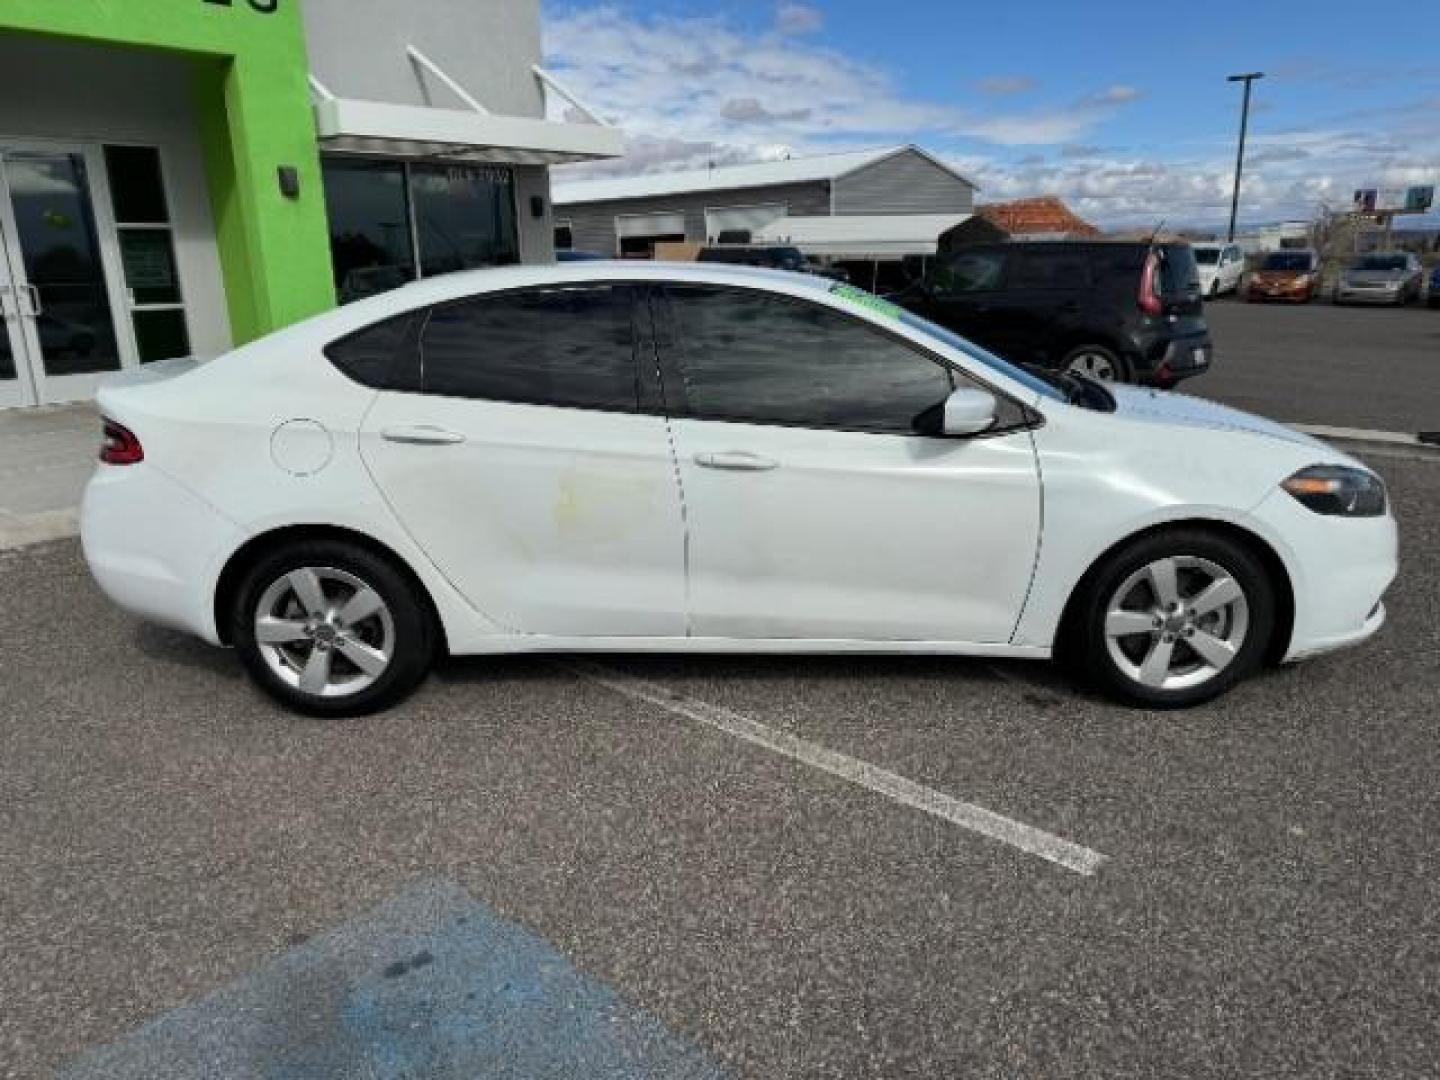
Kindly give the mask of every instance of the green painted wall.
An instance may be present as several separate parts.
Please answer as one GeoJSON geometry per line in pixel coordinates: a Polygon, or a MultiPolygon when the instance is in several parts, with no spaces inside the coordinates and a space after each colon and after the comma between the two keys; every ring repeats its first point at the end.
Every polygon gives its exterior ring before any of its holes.
{"type": "Polygon", "coordinates": [[[155,48],[189,55],[195,68],[195,93],[233,333],[238,344],[335,305],[335,300],[321,172],[307,82],[308,64],[298,0],[233,0],[228,4],[204,0],[0,0],[0,30],[26,31],[119,46],[155,48]],[[278,189],[277,168],[293,164],[300,172],[301,196],[286,200],[278,189]]]}

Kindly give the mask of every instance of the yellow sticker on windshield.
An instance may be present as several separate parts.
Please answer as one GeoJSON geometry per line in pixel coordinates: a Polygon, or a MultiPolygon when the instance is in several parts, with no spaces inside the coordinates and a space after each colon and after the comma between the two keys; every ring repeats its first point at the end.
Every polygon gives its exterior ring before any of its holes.
{"type": "Polygon", "coordinates": [[[845,283],[838,283],[830,289],[832,294],[859,306],[889,318],[900,319],[904,311],[900,306],[858,287],[845,283]]]}

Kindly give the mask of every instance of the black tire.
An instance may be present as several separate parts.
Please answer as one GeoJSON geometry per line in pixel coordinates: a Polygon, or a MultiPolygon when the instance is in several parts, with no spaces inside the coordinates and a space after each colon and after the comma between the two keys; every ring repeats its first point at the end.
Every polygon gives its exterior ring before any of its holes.
{"type": "MultiPolygon", "coordinates": [[[[1244,545],[1223,534],[1197,527],[1180,527],[1150,533],[1111,553],[1084,582],[1070,609],[1060,654],[1080,677],[1114,700],[1128,705],[1156,709],[1185,708],[1216,698],[1257,669],[1264,661],[1274,633],[1276,618],[1276,587],[1261,561],[1244,545]],[[1248,626],[1230,664],[1197,685],[1173,689],[1144,685],[1120,667],[1112,655],[1105,628],[1109,602],[1131,577],[1156,561],[1171,558],[1204,560],[1221,568],[1240,586],[1248,612],[1248,626]]],[[[1189,656],[1189,646],[1182,642],[1174,646],[1176,657],[1189,656]]],[[[1149,647],[1142,636],[1140,650],[1149,647]]]]}
{"type": "MultiPolygon", "coordinates": [[[[411,579],[388,558],[358,544],[339,539],[320,539],[296,542],[265,554],[248,570],[237,591],[231,618],[231,639],[250,676],[267,693],[286,706],[304,714],[325,717],[357,717],[381,711],[402,701],[424,680],[433,662],[438,635],[432,610],[411,579]],[[294,571],[315,568],[351,577],[380,596],[389,622],[382,626],[377,615],[346,630],[355,640],[368,633],[383,638],[388,647],[388,664],[367,686],[335,696],[322,696],[291,684],[272,667],[272,660],[284,667],[285,659],[264,651],[257,641],[257,619],[262,601],[294,571]]],[[[316,647],[312,640],[299,640],[285,651],[285,658],[316,647]]],[[[325,648],[333,654],[332,664],[345,653],[341,645],[325,648]]],[[[343,600],[347,584],[339,582],[337,591],[343,600]]],[[[344,660],[339,666],[347,671],[355,666],[344,660]]],[[[326,581],[325,588],[333,593],[338,586],[326,581]]],[[[298,621],[305,617],[298,609],[292,618],[298,621]]],[[[365,674],[355,667],[354,674],[362,681],[365,674]]]]}
{"type": "Polygon", "coordinates": [[[1109,364],[1114,373],[1113,381],[1123,383],[1131,382],[1132,378],[1129,366],[1123,357],[1110,347],[1097,344],[1081,344],[1067,351],[1060,363],[1060,370],[1068,371],[1075,360],[1087,354],[1099,357],[1109,364]]]}

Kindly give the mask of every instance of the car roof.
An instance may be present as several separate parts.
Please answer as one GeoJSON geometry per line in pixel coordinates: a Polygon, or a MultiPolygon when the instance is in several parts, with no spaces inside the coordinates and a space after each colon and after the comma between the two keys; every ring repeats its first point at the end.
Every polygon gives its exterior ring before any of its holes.
{"type": "Polygon", "coordinates": [[[818,276],[738,264],[643,260],[584,260],[565,263],[482,268],[434,276],[349,305],[344,311],[367,309],[371,320],[406,310],[480,294],[520,288],[592,282],[644,283],[663,281],[702,284],[749,286],[798,295],[826,294],[835,282],[818,276]]]}

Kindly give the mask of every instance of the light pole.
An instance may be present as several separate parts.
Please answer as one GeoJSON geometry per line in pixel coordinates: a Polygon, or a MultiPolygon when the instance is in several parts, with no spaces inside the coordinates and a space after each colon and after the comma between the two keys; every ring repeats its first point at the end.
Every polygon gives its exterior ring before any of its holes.
{"type": "Polygon", "coordinates": [[[1242,74],[1230,75],[1227,80],[1232,83],[1241,82],[1244,86],[1241,122],[1233,189],[1231,210],[1227,238],[1227,242],[1234,242],[1245,150],[1252,86],[1253,82],[1264,77],[1263,71],[1242,74]]]}

